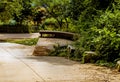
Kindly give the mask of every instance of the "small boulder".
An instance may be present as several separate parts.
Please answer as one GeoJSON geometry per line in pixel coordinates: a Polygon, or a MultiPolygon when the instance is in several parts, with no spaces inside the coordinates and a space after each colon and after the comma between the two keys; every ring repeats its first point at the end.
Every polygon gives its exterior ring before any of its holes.
{"type": "Polygon", "coordinates": [[[120,72],[120,59],[118,62],[117,60],[117,65],[116,66],[118,71],[120,72]]]}
{"type": "Polygon", "coordinates": [[[86,51],[83,53],[82,62],[83,63],[92,63],[96,62],[99,57],[97,53],[92,51],[86,51]]]}
{"type": "Polygon", "coordinates": [[[36,46],[34,50],[33,55],[38,56],[44,56],[49,55],[47,54],[51,51],[50,50],[46,48],[48,47],[42,46],[36,46]]]}
{"type": "Polygon", "coordinates": [[[75,49],[75,47],[71,45],[68,45],[67,47],[67,51],[70,53],[74,53],[75,49]]]}

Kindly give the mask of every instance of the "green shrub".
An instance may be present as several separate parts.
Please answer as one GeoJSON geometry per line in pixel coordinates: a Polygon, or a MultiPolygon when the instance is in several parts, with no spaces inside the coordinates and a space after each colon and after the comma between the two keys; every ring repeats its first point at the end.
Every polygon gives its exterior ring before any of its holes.
{"type": "Polygon", "coordinates": [[[58,44],[59,45],[54,45],[54,49],[51,51],[49,55],[52,56],[56,56],[65,57],[69,56],[67,54],[67,46],[61,46],[58,44]]]}
{"type": "Polygon", "coordinates": [[[52,18],[47,18],[41,26],[41,29],[46,30],[46,29],[49,30],[53,30],[57,29],[57,26],[56,19],[52,18]]]}
{"type": "Polygon", "coordinates": [[[83,63],[95,63],[99,58],[99,54],[96,53],[92,51],[86,51],[83,53],[82,62],[83,63]]]}
{"type": "Polygon", "coordinates": [[[108,67],[112,67],[110,68],[115,67],[115,63],[106,61],[107,60],[98,60],[96,63],[96,65],[104,66],[108,67]]]}
{"type": "Polygon", "coordinates": [[[75,47],[75,51],[72,53],[70,53],[70,57],[72,60],[81,61],[83,56],[82,54],[84,53],[84,48],[81,48],[75,47]]]}
{"type": "Polygon", "coordinates": [[[96,18],[95,24],[93,28],[92,26],[92,30],[94,37],[95,38],[91,41],[93,42],[96,49],[96,52],[97,50],[100,54],[101,52],[101,59],[105,60],[109,62],[113,62],[115,60],[120,57],[120,35],[119,37],[120,31],[120,11],[115,9],[115,7],[113,11],[110,11],[108,10],[99,17],[101,18],[96,18]]]}
{"type": "Polygon", "coordinates": [[[98,36],[97,37],[93,39],[93,43],[95,44],[96,51],[98,51],[101,55],[101,59],[108,60],[106,61],[111,61],[111,62],[120,57],[120,49],[119,51],[120,47],[120,37],[118,37],[114,29],[111,29],[111,31],[106,28],[102,28],[104,29],[96,29],[96,32],[100,35],[98,36]]]}
{"type": "Polygon", "coordinates": [[[36,30],[36,29],[31,27],[27,25],[20,25],[16,24],[18,25],[0,25],[0,33],[29,33],[37,31],[36,30]]]}
{"type": "Polygon", "coordinates": [[[8,42],[20,44],[32,46],[32,45],[36,45],[38,41],[39,38],[34,38],[30,39],[23,39],[11,40],[6,40],[6,42],[8,42]]]}
{"type": "MultiPolygon", "coordinates": [[[[106,66],[113,65],[109,62],[115,62],[119,57],[120,59],[120,11],[118,9],[114,9],[111,11],[112,10],[107,10],[104,12],[100,11],[102,12],[98,15],[93,17],[93,19],[85,20],[83,22],[83,19],[85,18],[81,17],[76,25],[77,31],[75,32],[79,32],[81,36],[80,35],[79,41],[78,39],[75,43],[76,47],[83,49],[85,51],[93,51],[97,53],[98,53],[99,58],[98,61],[100,60],[101,61],[106,61],[107,63],[107,64],[105,63],[106,66]],[[90,20],[92,21],[89,21],[90,20]]],[[[84,53],[82,56],[83,60],[84,58],[84,53]]],[[[100,63],[102,62],[98,62],[96,63],[100,63]]]]}

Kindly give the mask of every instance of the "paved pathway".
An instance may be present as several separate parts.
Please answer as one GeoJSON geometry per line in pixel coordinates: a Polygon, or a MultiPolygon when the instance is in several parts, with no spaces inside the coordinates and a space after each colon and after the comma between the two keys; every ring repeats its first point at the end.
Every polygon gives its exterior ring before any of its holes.
{"type": "Polygon", "coordinates": [[[0,43],[0,82],[50,82],[55,82],[59,81],[60,82],[64,81],[69,82],[67,81],[72,81],[80,79],[78,74],[79,74],[75,66],[76,66],[77,63],[72,61],[67,60],[67,59],[55,57],[44,57],[46,56],[38,57],[32,56],[33,48],[34,47],[27,47],[22,45],[7,43],[0,43]]]}

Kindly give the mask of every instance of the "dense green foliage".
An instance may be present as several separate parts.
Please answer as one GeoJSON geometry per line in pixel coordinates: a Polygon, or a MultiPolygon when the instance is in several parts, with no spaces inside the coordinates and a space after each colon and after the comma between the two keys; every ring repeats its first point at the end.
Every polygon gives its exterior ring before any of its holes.
{"type": "Polygon", "coordinates": [[[38,38],[33,38],[31,39],[13,39],[15,40],[10,39],[3,41],[6,42],[4,41],[8,42],[20,44],[31,46],[36,45],[38,41],[38,38]]]}
{"type": "Polygon", "coordinates": [[[19,13],[21,14],[17,14],[15,13],[13,14],[13,18],[18,24],[22,24],[24,20],[26,23],[28,19],[29,21],[30,17],[31,15],[32,17],[32,11],[31,4],[31,0],[21,0],[19,1],[18,1],[20,6],[22,7],[22,8],[19,13]]]}
{"type": "Polygon", "coordinates": [[[95,6],[97,4],[92,4],[94,5],[89,7],[89,6],[84,9],[80,14],[78,18],[78,21],[75,22],[77,31],[75,32],[80,32],[81,36],[79,40],[75,43],[76,47],[83,51],[81,54],[83,54],[84,51],[93,51],[97,53],[100,57],[97,62],[101,63],[102,60],[102,63],[111,62],[116,62],[120,57],[120,6],[120,2],[119,0],[111,1],[107,0],[109,1],[109,4],[106,4],[106,6],[97,5],[99,8],[95,6]]]}
{"type": "Polygon", "coordinates": [[[39,32],[39,28],[36,26],[34,27],[33,25],[32,27],[27,25],[23,25],[17,24],[13,25],[5,24],[4,25],[0,25],[0,33],[26,33],[39,32]]]}
{"type": "Polygon", "coordinates": [[[32,31],[29,29],[30,27],[26,25],[0,25],[0,32],[3,33],[28,33],[32,31]]]}
{"type": "MultiPolygon", "coordinates": [[[[82,59],[84,55],[83,53],[86,51],[92,51],[96,52],[99,56],[99,59],[95,62],[98,64],[102,65],[109,66],[109,61],[110,62],[113,62],[111,63],[110,64],[110,66],[115,66],[112,63],[116,63],[115,62],[120,59],[120,0],[83,0],[71,0],[71,1],[68,8],[67,13],[68,17],[70,20],[69,27],[69,31],[80,33],[81,37],[80,35],[79,41],[78,39],[74,44],[76,47],[76,48],[75,52],[71,54],[71,58],[73,59],[82,60],[82,59]]],[[[60,51],[59,49],[57,52],[60,51]]],[[[66,55],[64,56],[67,56],[67,52],[66,55]]]]}
{"type": "Polygon", "coordinates": [[[10,22],[8,21],[14,17],[11,15],[15,14],[19,15],[22,8],[21,4],[20,6],[19,3],[21,0],[1,0],[0,3],[0,22],[10,22]]]}

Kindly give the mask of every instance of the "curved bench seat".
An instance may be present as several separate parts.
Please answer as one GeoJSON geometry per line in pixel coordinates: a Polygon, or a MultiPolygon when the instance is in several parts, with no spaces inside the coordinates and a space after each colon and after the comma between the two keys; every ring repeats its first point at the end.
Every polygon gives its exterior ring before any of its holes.
{"type": "Polygon", "coordinates": [[[46,37],[48,37],[61,38],[63,38],[73,40],[73,38],[75,35],[75,33],[68,32],[56,31],[51,31],[45,30],[41,30],[38,32],[42,35],[40,36],[43,37],[43,34],[51,35],[46,37]]]}

